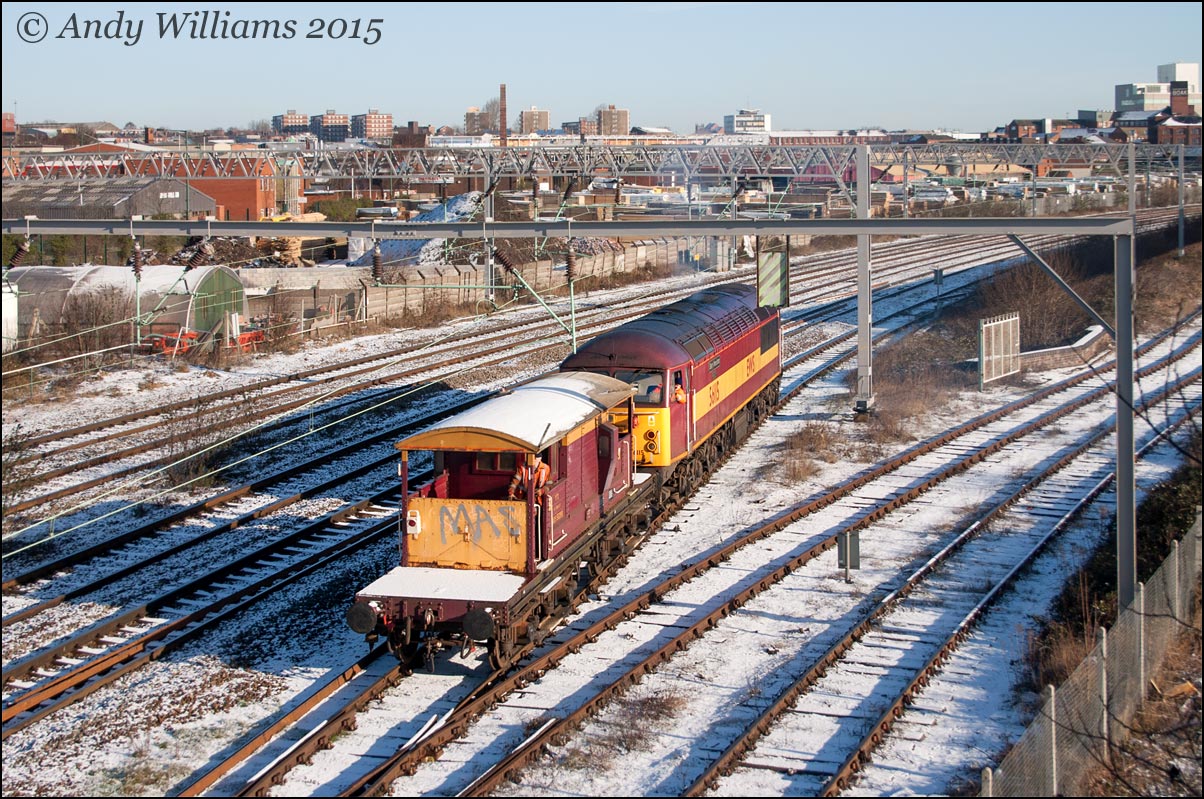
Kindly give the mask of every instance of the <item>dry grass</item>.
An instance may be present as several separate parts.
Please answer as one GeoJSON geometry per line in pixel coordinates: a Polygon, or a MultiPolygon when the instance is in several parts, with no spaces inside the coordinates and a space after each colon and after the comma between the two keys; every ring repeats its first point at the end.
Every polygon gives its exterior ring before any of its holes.
{"type": "Polygon", "coordinates": [[[1202,791],[1201,766],[1201,706],[1200,683],[1202,647],[1199,598],[1198,593],[1193,623],[1183,628],[1151,681],[1152,695],[1136,715],[1129,728],[1130,737],[1113,751],[1110,766],[1098,768],[1084,790],[1086,796],[1200,796],[1202,791]]]}
{"type": "Polygon", "coordinates": [[[1143,265],[1137,275],[1135,309],[1136,326],[1139,332],[1152,333],[1169,327],[1200,304],[1202,292],[1201,261],[1201,244],[1196,244],[1186,248],[1184,258],[1178,259],[1170,255],[1160,256],[1143,265]]]}
{"type": "Polygon", "coordinates": [[[843,436],[830,425],[820,422],[808,422],[803,428],[791,434],[779,445],[779,456],[776,463],[766,464],[762,468],[762,478],[775,479],[787,483],[803,482],[816,476],[821,469],[817,461],[833,463],[843,455],[841,451],[846,442],[843,436]]]}
{"type": "Polygon", "coordinates": [[[677,716],[688,704],[688,698],[674,690],[633,697],[629,695],[619,700],[612,709],[613,721],[594,724],[601,729],[587,738],[583,745],[567,747],[559,756],[557,764],[561,768],[584,770],[606,768],[621,754],[641,750],[653,736],[653,726],[677,716]]]}
{"type": "MultiPolygon", "coordinates": [[[[942,331],[921,331],[902,338],[878,350],[874,360],[875,412],[866,419],[865,440],[871,448],[866,454],[871,454],[890,445],[915,440],[911,419],[923,418],[952,400],[961,391],[974,386],[974,377],[958,365],[962,349],[959,342],[942,331]]],[[[851,389],[855,385],[856,373],[850,372],[848,380],[851,389]]]]}
{"type": "Polygon", "coordinates": [[[157,375],[153,374],[149,374],[138,383],[138,389],[141,391],[152,391],[167,385],[165,381],[159,379],[157,375]]]}
{"type": "Polygon", "coordinates": [[[1061,685],[1074,671],[1095,646],[1094,632],[1089,633],[1060,622],[1050,624],[1042,634],[1030,634],[1028,638],[1026,659],[1027,677],[1030,687],[1046,685],[1061,685]]]}
{"type": "Polygon", "coordinates": [[[1028,681],[1027,688],[1036,693],[1045,685],[1061,685],[1087,656],[1095,645],[1096,632],[1101,625],[1104,613],[1093,593],[1089,573],[1080,571],[1072,593],[1070,584],[1064,590],[1063,604],[1074,604],[1074,616],[1072,620],[1051,622],[1043,631],[1029,635],[1025,659],[1028,681]]]}
{"type": "Polygon", "coordinates": [[[476,303],[459,303],[461,304],[430,302],[419,308],[407,308],[401,315],[382,319],[381,324],[390,328],[428,328],[437,327],[455,319],[480,313],[476,303]]]}
{"type": "Polygon", "coordinates": [[[676,268],[671,265],[656,265],[647,260],[644,265],[631,271],[613,272],[600,276],[593,276],[581,279],[575,282],[575,290],[584,291],[619,288],[630,285],[668,278],[680,273],[692,271],[691,267],[676,268]]]}

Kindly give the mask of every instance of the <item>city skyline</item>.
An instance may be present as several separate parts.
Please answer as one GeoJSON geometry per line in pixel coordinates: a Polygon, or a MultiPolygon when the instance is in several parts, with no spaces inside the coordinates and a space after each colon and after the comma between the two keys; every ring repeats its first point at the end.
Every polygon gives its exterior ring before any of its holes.
{"type": "Polygon", "coordinates": [[[666,127],[683,134],[745,107],[772,114],[774,130],[852,128],[990,130],[1014,118],[1074,116],[1078,109],[1111,109],[1115,84],[1155,81],[1158,64],[1201,61],[1199,3],[1155,3],[1142,5],[1142,37],[1133,37],[1133,23],[1087,15],[1070,4],[756,4],[712,3],[514,4],[503,7],[472,3],[393,6],[353,3],[187,5],[6,3],[3,7],[3,111],[16,113],[18,123],[92,121],[187,129],[239,127],[293,109],[311,116],[331,109],[350,115],[376,108],[393,115],[394,124],[462,125],[466,108],[485,105],[507,83],[511,129],[518,129],[518,113],[533,106],[550,111],[552,126],[592,114],[599,104],[629,109],[631,125],[666,127]],[[103,23],[110,38],[85,38],[88,19],[103,23]],[[320,27],[323,38],[306,38],[320,27]]]}

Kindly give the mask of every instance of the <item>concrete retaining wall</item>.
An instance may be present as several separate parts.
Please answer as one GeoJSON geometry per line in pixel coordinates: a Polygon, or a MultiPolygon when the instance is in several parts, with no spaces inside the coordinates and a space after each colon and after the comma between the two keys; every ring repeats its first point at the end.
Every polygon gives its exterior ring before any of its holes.
{"type": "Polygon", "coordinates": [[[1080,366],[1093,360],[1103,353],[1112,349],[1112,341],[1101,326],[1091,326],[1085,335],[1071,345],[1020,353],[1022,369],[1036,371],[1080,366]]]}

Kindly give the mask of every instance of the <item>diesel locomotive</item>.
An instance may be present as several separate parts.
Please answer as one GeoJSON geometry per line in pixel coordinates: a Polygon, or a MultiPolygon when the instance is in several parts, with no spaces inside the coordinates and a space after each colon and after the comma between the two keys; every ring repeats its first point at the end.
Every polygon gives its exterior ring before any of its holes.
{"type": "Polygon", "coordinates": [[[402,495],[401,563],[359,592],[347,616],[349,626],[373,642],[382,636],[403,661],[448,645],[486,643],[493,667],[505,666],[523,645],[541,640],[566,607],[573,607],[598,577],[617,567],[639,542],[649,520],[687,495],[777,402],[781,371],[781,333],[778,311],[757,306],[753,287],[728,285],[707,289],[592,339],[562,363],[560,372],[529,381],[399,442],[401,486],[408,486],[411,453],[432,452],[433,480],[402,495]],[[535,474],[536,457],[546,464],[546,483],[513,500],[507,495],[518,474],[535,474]]]}

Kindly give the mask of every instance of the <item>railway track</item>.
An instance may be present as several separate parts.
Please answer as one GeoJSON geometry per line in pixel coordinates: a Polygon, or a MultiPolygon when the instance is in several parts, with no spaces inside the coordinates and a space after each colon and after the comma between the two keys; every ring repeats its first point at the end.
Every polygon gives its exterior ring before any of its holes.
{"type": "MultiPolygon", "coordinates": [[[[663,602],[674,587],[660,584],[624,607],[614,610],[602,624],[580,632],[553,652],[524,667],[519,673],[506,679],[498,692],[475,697],[471,702],[477,714],[507,692],[530,682],[566,656],[566,652],[581,648],[592,639],[596,639],[602,629],[621,623],[622,619],[652,607],[659,601],[663,602]]],[[[298,761],[307,761],[335,736],[332,730],[345,730],[354,725],[342,714],[333,728],[329,727],[314,731],[306,740],[305,744],[287,753],[277,766],[262,771],[256,779],[241,788],[246,793],[260,793],[281,777],[278,769],[290,767],[298,761]]],[[[449,731],[433,732],[430,739],[408,749],[392,768],[394,773],[403,773],[415,763],[437,751],[451,740],[449,731]]],[[[660,649],[657,654],[663,658],[683,648],[687,642],[729,614],[733,608],[730,603],[718,608],[708,617],[660,649]]],[[[379,776],[373,780],[362,779],[344,790],[351,792],[360,790],[370,793],[381,787],[381,780],[388,778],[379,776]]],[[[655,664],[655,657],[634,667],[629,673],[629,679],[636,679],[655,664]]],[[[980,452],[981,447],[962,441],[945,445],[955,447],[960,452],[980,452]]],[[[731,553],[720,553],[709,557],[705,571],[731,557],[731,553]]],[[[560,727],[551,727],[537,738],[541,743],[564,732],[560,727]]],[[[835,535],[815,548],[813,556],[829,548],[835,540],[835,535]]],[[[813,503],[812,513],[829,503],[831,498],[822,498],[813,503]]],[[[448,728],[462,730],[462,722],[454,718],[446,722],[448,728]]],[[[682,583],[700,576],[691,571],[678,577],[682,583]]],[[[712,587],[699,590],[699,596],[713,596],[717,591],[712,587]]],[[[574,672],[571,684],[580,686],[581,675],[574,672]]],[[[961,463],[948,468],[953,475],[964,468],[961,463]]],[[[1042,414],[1041,424],[1051,424],[1051,414],[1042,414]]],[[[1063,403],[1063,413],[1071,412],[1074,405],[1063,403]]],[[[513,766],[500,766],[500,774],[513,770],[513,766]]],[[[974,454],[963,458],[970,460],[982,459],[980,454],[974,454]]],[[[672,626],[670,622],[657,621],[659,627],[672,626]]],[[[465,762],[459,757],[454,757],[455,763],[465,762]]],[[[780,527],[780,520],[768,527],[780,527]]],[[[1098,398],[1102,390],[1092,392],[1098,398]]],[[[445,786],[434,790],[443,793],[445,786]]],[[[597,702],[605,702],[605,698],[597,698],[597,702]]],[[[765,557],[754,559],[763,563],[765,557]]],[[[416,727],[412,734],[418,735],[416,727]]]]}
{"type": "MultiPolygon", "coordinates": [[[[770,703],[779,714],[789,701],[751,701],[742,688],[759,697],[780,681],[783,662],[777,647],[800,632],[799,623],[809,624],[811,640],[821,642],[820,652],[805,654],[811,677],[835,673],[835,664],[843,661],[864,669],[871,660],[856,658],[855,640],[882,628],[885,611],[907,593],[902,589],[892,590],[889,582],[876,588],[882,599],[834,587],[832,558],[820,559],[842,533],[809,537],[800,530],[778,551],[754,557],[732,556],[723,569],[738,574],[740,590],[702,583],[697,576],[684,591],[653,589],[609,616],[614,631],[601,635],[593,628],[572,640],[582,653],[562,675],[543,666],[526,676],[530,682],[508,711],[492,710],[473,725],[464,743],[437,742],[346,791],[379,795],[384,791],[483,795],[511,781],[522,784],[511,791],[530,796],[538,785],[558,794],[556,784],[518,773],[525,763],[539,759],[549,746],[564,752],[574,726],[627,691],[655,696],[660,682],[687,686],[692,721],[674,720],[659,732],[667,738],[713,741],[701,750],[681,743],[668,756],[662,747],[653,756],[660,768],[632,753],[632,767],[611,769],[619,785],[598,791],[605,793],[693,793],[701,790],[722,765],[713,765],[687,789],[671,775],[655,787],[625,785],[622,776],[664,772],[664,764],[686,762],[679,771],[696,773],[714,742],[738,725],[755,737],[765,730],[772,715],[750,718],[742,705],[770,703]],[[441,747],[447,767],[419,765],[422,758],[438,754],[441,747]],[[707,648],[706,656],[682,655],[690,647],[707,648]],[[651,676],[657,669],[674,671],[662,681],[651,676]],[[697,671],[705,658],[710,664],[710,674],[697,671]],[[755,668],[736,671],[740,663],[760,663],[755,668]],[[773,591],[773,598],[753,600],[754,595],[773,591]],[[797,607],[803,596],[822,598],[797,607]],[[817,626],[825,632],[848,630],[839,635],[817,633],[817,626]],[[589,653],[585,646],[591,639],[597,642],[589,653]],[[727,665],[715,674],[716,660],[727,665]],[[514,749],[498,758],[498,749],[514,749]],[[483,772],[482,761],[495,764],[483,772]],[[392,782],[413,771],[414,777],[392,782]]],[[[838,717],[869,731],[852,747],[814,731],[789,737],[773,751],[790,751],[790,762],[779,769],[790,777],[810,770],[828,773],[834,786],[857,766],[904,698],[863,703],[875,712],[845,713],[844,706],[823,708],[821,702],[854,693],[845,704],[860,703],[860,693],[831,682],[829,690],[797,716],[822,725],[838,717]],[[844,766],[830,768],[830,751],[848,751],[844,766]],[[801,752],[818,753],[807,759],[801,752]]],[[[867,534],[894,520],[893,537],[875,536],[876,557],[891,564],[919,560],[925,566],[915,572],[912,584],[927,580],[936,564],[969,546],[970,534],[931,557],[932,535],[907,502],[890,501],[852,509],[857,525],[873,523],[867,534]],[[897,533],[911,524],[910,552],[901,552],[897,533]]],[[[621,713],[582,732],[576,751],[589,752],[588,742],[623,724],[621,713]]],[[[907,661],[924,665],[907,672],[913,686],[924,680],[941,655],[907,661]]],[[[1069,453],[1001,503],[1002,508],[1072,458],[1069,453]]],[[[1027,461],[1031,433],[1017,430],[1012,457],[1027,461]]],[[[966,482],[959,465],[952,465],[958,476],[948,475],[948,495],[964,496],[953,481],[966,482]]],[[[915,492],[927,494],[924,505],[939,503],[938,488],[929,481],[915,492]]],[[[807,794],[814,788],[799,777],[781,792],[807,794]]],[[[747,780],[735,782],[729,795],[749,795],[747,780]]],[[[1193,374],[1193,402],[1199,403],[1199,370],[1193,374]]],[[[837,525],[816,518],[809,526],[830,530],[837,525]]],[[[728,750],[746,751],[741,734],[728,750]]],[[[1055,497],[1067,487],[1050,483],[1055,497]]],[[[1081,456],[1081,443],[1072,454],[1081,456]]]]}
{"type": "MultiPolygon", "coordinates": [[[[123,544],[152,532],[160,530],[170,523],[178,523],[199,511],[212,511],[226,502],[244,497],[252,491],[261,490],[266,482],[261,478],[248,484],[229,489],[215,496],[190,504],[154,522],[142,522],[118,534],[105,535],[101,543],[33,567],[22,567],[20,558],[8,571],[25,568],[25,572],[6,579],[3,585],[6,591],[44,576],[72,566],[98,554],[107,547],[123,544]]],[[[846,299],[809,310],[807,314],[790,320],[783,327],[788,347],[792,338],[806,331],[807,326],[851,312],[855,307],[852,300],[846,299]]],[[[383,433],[377,432],[354,444],[342,446],[336,450],[317,455],[309,462],[283,470],[281,476],[293,475],[300,471],[316,469],[361,447],[387,439],[397,431],[390,428],[383,433]]],[[[923,286],[917,287],[908,283],[899,286],[880,290],[882,301],[923,291],[923,286]]],[[[274,502],[253,512],[260,515],[283,507],[282,502],[274,502]]],[[[611,323],[624,320],[625,316],[611,319],[611,323]]],[[[245,524],[245,517],[231,524],[245,524]]],[[[294,499],[300,498],[303,494],[294,494],[294,499]]],[[[950,285],[955,284],[955,278],[950,278],[950,285]]],[[[555,345],[544,345],[545,350],[555,345]]],[[[463,408],[463,402],[456,405],[463,408]]]]}
{"type": "MultiPolygon", "coordinates": [[[[6,615],[3,622],[8,640],[5,655],[6,661],[20,654],[24,628],[53,629],[65,634],[68,624],[77,628],[100,622],[102,617],[83,613],[67,603],[107,589],[105,602],[90,603],[97,607],[106,608],[130,603],[130,595],[114,598],[114,586],[136,574],[139,589],[147,584],[149,567],[203,545],[208,540],[239,529],[238,547],[245,546],[248,525],[264,520],[298,502],[336,488],[348,480],[391,465],[394,455],[389,447],[381,447],[386,453],[319,483],[298,490],[291,485],[299,473],[316,470],[331,471],[333,465],[323,457],[186,508],[165,519],[147,523],[95,546],[48,562],[5,580],[6,602],[11,606],[17,603],[11,591],[69,569],[79,572],[79,580],[60,577],[53,585],[62,593],[53,593],[6,615]],[[208,516],[223,502],[237,502],[247,508],[231,518],[227,516],[198,534],[196,530],[197,516],[208,516]],[[182,539],[170,546],[158,545],[153,555],[126,557],[116,548],[128,547],[140,552],[146,545],[143,540],[153,535],[182,539]],[[38,615],[57,607],[63,608],[60,617],[38,615]],[[267,496],[267,502],[256,502],[253,490],[267,496]],[[87,562],[86,579],[80,567],[87,562]],[[184,531],[172,537],[173,529],[184,531]]],[[[476,398],[411,421],[404,426],[379,432],[367,440],[352,443],[337,454],[350,457],[375,444],[390,442],[402,434],[480,401],[476,398]]],[[[849,337],[847,333],[795,358],[794,362],[819,362],[849,337]]],[[[828,360],[829,369],[850,356],[853,350],[845,346],[838,356],[828,360]]],[[[61,651],[60,658],[75,659],[73,653],[61,651]]]]}
{"type": "Polygon", "coordinates": [[[397,529],[398,489],[394,487],[321,518],[295,532],[160,595],[146,603],[90,627],[38,653],[10,664],[4,671],[3,738],[84,697],[130,671],[177,648],[227,617],[299,578],[382,538],[397,529]]]}
{"type": "MultiPolygon", "coordinates": [[[[131,623],[143,622],[148,611],[140,609],[108,622],[100,629],[90,628],[67,643],[46,651],[36,658],[20,664],[23,676],[16,673],[18,666],[14,666],[6,675],[13,684],[28,691],[10,699],[8,719],[12,721],[6,730],[9,734],[100,687],[145,662],[135,658],[104,655],[83,665],[81,654],[102,655],[95,642],[106,637],[113,646],[120,640],[119,633],[129,632],[131,623]],[[79,666],[79,682],[87,682],[87,688],[65,688],[68,679],[52,671],[60,666],[79,666]],[[104,667],[105,680],[92,679],[92,675],[102,670],[102,663],[111,661],[121,666],[117,668],[104,667]],[[29,680],[30,673],[46,677],[44,688],[36,688],[29,680]]],[[[6,619],[6,624],[33,616],[38,612],[78,597],[136,569],[132,566],[117,574],[109,574],[85,586],[41,603],[6,619]]],[[[179,627],[187,627],[192,619],[178,620],[177,625],[144,630],[136,643],[124,641],[121,652],[127,652],[170,635],[179,627]]],[[[148,603],[149,608],[175,603],[177,591],[168,596],[148,603]]],[[[222,574],[200,578],[189,589],[201,586],[223,579],[222,574]]],[[[815,357],[815,353],[810,352],[798,357],[799,362],[815,357]]],[[[206,607],[198,615],[212,614],[217,607],[206,607]]],[[[220,526],[221,530],[236,527],[238,523],[227,522],[220,526]]],[[[290,547],[291,537],[275,546],[290,547]]],[[[245,522],[254,513],[247,513],[239,522],[245,522]]],[[[303,530],[296,535],[305,536],[312,530],[303,530]]],[[[53,568],[62,568],[66,564],[56,563],[53,568]]],[[[42,568],[37,577],[46,571],[42,568]]],[[[839,357],[847,357],[847,351],[839,357]]]]}
{"type": "MultiPolygon", "coordinates": [[[[230,427],[229,416],[238,415],[240,427],[256,420],[274,419],[273,428],[305,423],[306,416],[283,416],[321,398],[320,415],[344,414],[371,403],[384,402],[406,390],[380,388],[389,383],[403,380],[434,381],[463,370],[463,342],[443,343],[424,355],[435,359],[421,366],[383,373],[380,365],[420,357],[416,347],[405,347],[372,356],[274,378],[211,395],[205,408],[192,401],[178,402],[35,437],[24,443],[33,450],[18,462],[43,464],[44,471],[27,479],[28,484],[48,484],[69,477],[76,478],[39,496],[27,497],[9,505],[8,513],[26,513],[75,495],[172,463],[183,455],[178,451],[156,457],[138,457],[178,445],[179,435],[154,436],[164,428],[164,415],[192,410],[200,416],[211,415],[219,418],[218,427],[230,427]],[[103,465],[139,459],[124,468],[102,470],[103,465]],[[114,442],[131,437],[141,440],[131,446],[114,446],[114,442]],[[252,395],[258,408],[249,412],[246,405],[252,395]],[[97,437],[96,431],[113,427],[120,429],[97,437]],[[43,447],[56,441],[62,445],[48,450],[43,447]],[[155,420],[136,425],[134,421],[155,420]]],[[[980,240],[959,237],[951,239],[903,241],[881,246],[875,257],[875,291],[926,275],[927,269],[916,267],[937,252],[963,245],[974,249],[953,259],[943,254],[947,272],[957,271],[959,260],[968,268],[995,254],[1014,254],[1014,247],[1004,239],[980,240]]],[[[811,258],[792,268],[792,280],[799,284],[798,299],[820,309],[829,298],[848,296],[852,290],[848,275],[849,255],[835,254],[811,258]]],[[[557,329],[553,323],[538,321],[510,325],[501,333],[492,328],[470,342],[479,355],[520,351],[522,346],[552,347],[544,342],[557,329]],[[514,341],[514,334],[527,338],[514,341]]],[[[697,289],[698,284],[685,289],[656,291],[627,311],[610,307],[581,311],[585,337],[605,329],[607,323],[591,323],[590,318],[618,322],[697,289]]],[[[1151,212],[1144,225],[1152,227],[1170,217],[1166,211],[1151,212]]],[[[1035,246],[1051,246],[1062,240],[1052,237],[1032,241],[1035,246]]],[[[731,275],[714,275],[704,282],[728,282],[731,275]]],[[[479,363],[482,368],[509,360],[504,357],[479,363]]],[[[190,414],[189,427],[196,431],[199,420],[190,414]]],[[[203,424],[200,432],[189,433],[204,440],[203,424]]]]}
{"type": "MultiPolygon", "coordinates": [[[[750,783],[765,783],[747,772],[769,772],[769,779],[788,794],[837,795],[846,790],[911,704],[995,603],[1056,536],[1064,532],[1111,483],[1113,454],[1098,445],[1113,429],[1105,430],[1063,457],[970,526],[881,602],[865,622],[835,645],[773,701],[699,778],[685,791],[685,795],[745,795],[750,783]],[[731,782],[740,782],[734,793],[723,788],[723,779],[740,770],[744,772],[731,782]]],[[[1140,458],[1162,439],[1156,435],[1137,452],[1140,458]]],[[[1190,396],[1197,411],[1200,397],[1198,380],[1190,396]]],[[[1189,419],[1187,406],[1167,430],[1189,419]]]]}

